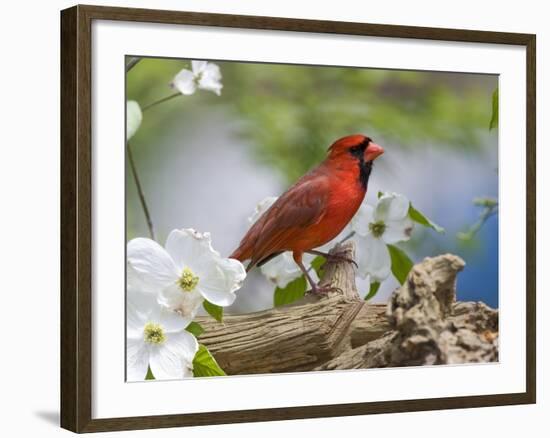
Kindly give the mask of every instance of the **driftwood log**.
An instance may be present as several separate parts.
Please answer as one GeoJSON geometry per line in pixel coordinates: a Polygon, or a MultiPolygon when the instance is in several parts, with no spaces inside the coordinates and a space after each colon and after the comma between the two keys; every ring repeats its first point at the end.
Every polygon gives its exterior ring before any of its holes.
{"type": "MultiPolygon", "coordinates": [[[[480,302],[456,302],[456,276],[465,266],[464,260],[454,255],[446,254],[424,260],[413,267],[404,285],[395,290],[387,304],[371,304],[361,299],[356,289],[354,266],[346,262],[326,262],[320,284],[330,284],[340,290],[321,297],[309,295],[290,305],[242,315],[227,315],[221,324],[209,318],[198,318],[205,331],[198,340],[206,345],[227,374],[244,374],[343,369],[498,361],[498,311],[480,302]]],[[[347,253],[347,257],[353,257],[354,249],[350,241],[333,250],[347,253]]]]}

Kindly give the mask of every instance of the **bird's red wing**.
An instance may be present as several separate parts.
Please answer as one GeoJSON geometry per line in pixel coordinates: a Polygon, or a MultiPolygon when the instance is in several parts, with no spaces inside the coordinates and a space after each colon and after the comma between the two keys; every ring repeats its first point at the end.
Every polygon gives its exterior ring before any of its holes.
{"type": "Polygon", "coordinates": [[[329,193],[329,186],[328,177],[321,175],[308,175],[284,193],[260,219],[258,225],[254,231],[254,245],[252,250],[251,261],[252,266],[274,253],[290,249],[290,244],[306,228],[319,222],[324,215],[329,193]]]}

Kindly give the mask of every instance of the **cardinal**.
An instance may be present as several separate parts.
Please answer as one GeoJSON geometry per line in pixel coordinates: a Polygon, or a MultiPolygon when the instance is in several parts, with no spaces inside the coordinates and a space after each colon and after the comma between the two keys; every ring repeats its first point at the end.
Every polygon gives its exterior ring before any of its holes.
{"type": "Polygon", "coordinates": [[[292,251],[294,260],[309,282],[313,293],[323,294],[333,289],[329,286],[320,287],[313,280],[304,265],[302,259],[304,253],[324,256],[328,259],[346,258],[338,254],[329,254],[316,250],[336,237],[352,219],[365,197],[374,160],[384,152],[383,148],[364,135],[350,135],[335,141],[328,149],[328,157],[311,171],[303,176],[273,203],[253,225],[242,239],[238,248],[229,256],[242,262],[250,260],[247,271],[256,266],[260,266],[285,251],[292,251]]]}

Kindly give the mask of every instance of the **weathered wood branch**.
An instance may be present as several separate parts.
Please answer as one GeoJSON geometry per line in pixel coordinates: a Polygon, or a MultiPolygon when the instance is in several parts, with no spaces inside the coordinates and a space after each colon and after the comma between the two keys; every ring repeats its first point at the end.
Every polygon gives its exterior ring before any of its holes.
{"type": "MultiPolygon", "coordinates": [[[[464,263],[459,257],[447,254],[433,258],[428,258],[413,268],[405,284],[394,292],[388,304],[367,304],[356,293],[354,266],[346,262],[326,262],[321,284],[330,284],[340,290],[321,297],[310,295],[291,305],[243,315],[226,315],[222,324],[205,317],[198,320],[206,331],[199,338],[210,350],[223,369],[229,374],[241,374],[378,367],[411,365],[494,361],[498,359],[498,312],[481,303],[455,302],[456,275],[464,268],[464,263]]],[[[354,248],[350,241],[332,250],[353,258],[354,248]]]]}

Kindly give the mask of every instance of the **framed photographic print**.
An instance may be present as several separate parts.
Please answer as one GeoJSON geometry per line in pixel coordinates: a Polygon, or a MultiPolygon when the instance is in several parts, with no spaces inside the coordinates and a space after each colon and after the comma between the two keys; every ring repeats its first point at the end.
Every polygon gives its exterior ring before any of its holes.
{"type": "Polygon", "coordinates": [[[87,6],[76,6],[61,12],[61,214],[61,426],[76,432],[104,431],[535,403],[535,35],[524,34],[87,6]]]}

